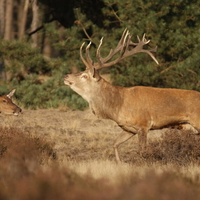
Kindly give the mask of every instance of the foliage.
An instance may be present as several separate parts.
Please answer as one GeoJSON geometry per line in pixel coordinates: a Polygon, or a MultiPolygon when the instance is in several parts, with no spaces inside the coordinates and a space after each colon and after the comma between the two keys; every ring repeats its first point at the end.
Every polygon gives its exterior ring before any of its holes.
{"type": "Polygon", "coordinates": [[[199,76],[200,72],[199,63],[199,57],[197,53],[200,46],[199,35],[199,23],[200,11],[194,8],[200,6],[199,3],[185,0],[183,1],[158,1],[154,2],[150,1],[138,1],[140,0],[134,2],[134,6],[132,6],[132,2],[129,1],[118,3],[118,15],[125,26],[129,28],[134,35],[146,33],[147,38],[152,40],[152,46],[158,45],[158,52],[156,56],[161,64],[157,66],[148,59],[147,55],[145,55],[141,58],[132,58],[124,64],[124,62],[117,65],[114,71],[115,73],[113,76],[116,84],[121,84],[121,80],[124,86],[137,85],[148,85],[160,87],[172,87],[199,90],[199,76]],[[121,13],[124,9],[126,8],[126,12],[121,13]],[[125,74],[125,78],[121,76],[125,74]]]}
{"type": "Polygon", "coordinates": [[[25,36],[23,41],[0,41],[0,54],[6,65],[6,69],[11,75],[10,82],[2,83],[5,88],[0,87],[1,94],[6,88],[17,87],[18,89],[16,94],[19,98],[22,105],[27,108],[38,108],[58,107],[62,104],[68,107],[82,109],[88,106],[86,102],[63,84],[63,76],[71,71],[84,70],[85,66],[81,63],[79,55],[79,48],[82,42],[87,42],[92,41],[92,46],[90,51],[93,59],[95,60],[95,54],[100,38],[104,35],[104,42],[102,48],[102,55],[107,55],[110,49],[115,47],[124,29],[127,28],[131,31],[133,41],[137,42],[137,34],[141,37],[145,32],[147,39],[152,40],[148,47],[151,48],[158,46],[158,50],[156,56],[160,64],[156,65],[148,55],[139,55],[125,59],[111,68],[103,71],[102,73],[111,73],[111,77],[114,84],[125,86],[142,85],[160,87],[168,87],[199,90],[200,82],[200,69],[199,65],[200,61],[199,53],[200,45],[199,30],[200,16],[200,2],[196,1],[186,0],[171,1],[167,0],[162,1],[138,0],[134,1],[128,0],[121,0],[117,1],[113,0],[92,1],[70,1],[71,6],[65,7],[66,2],[62,0],[56,1],[51,1],[51,5],[48,1],[41,0],[40,2],[48,6],[57,17],[58,21],[66,28],[63,31],[58,23],[44,24],[44,29],[42,30],[49,41],[53,50],[51,59],[45,59],[40,51],[42,47],[33,48],[25,36]],[[48,76],[48,81],[41,81],[40,76],[48,76]],[[93,8],[91,12],[91,5],[93,8]]]}
{"type": "Polygon", "coordinates": [[[8,70],[15,76],[19,75],[21,71],[23,70],[27,73],[34,73],[39,74],[47,73],[50,71],[50,67],[49,67],[47,62],[40,53],[39,48],[32,48],[30,43],[26,44],[28,43],[24,41],[10,41],[0,40],[0,54],[2,59],[5,60],[9,60],[10,64],[9,65],[9,69],[6,70],[8,70]],[[22,69],[22,65],[25,68],[23,69],[22,69]]]}

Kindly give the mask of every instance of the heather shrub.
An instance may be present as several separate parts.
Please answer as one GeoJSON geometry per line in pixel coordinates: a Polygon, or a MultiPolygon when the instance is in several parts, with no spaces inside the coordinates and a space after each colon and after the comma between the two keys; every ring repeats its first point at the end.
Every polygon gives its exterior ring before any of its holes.
{"type": "Polygon", "coordinates": [[[167,130],[165,134],[163,135],[161,140],[159,139],[160,140],[149,141],[149,143],[146,150],[142,154],[142,159],[143,159],[148,162],[160,162],[163,164],[167,164],[172,163],[181,166],[187,165],[192,163],[196,163],[199,164],[200,162],[200,146],[199,148],[200,139],[199,135],[197,135],[190,131],[182,131],[174,129],[170,129],[172,130],[167,130]]]}
{"type": "Polygon", "coordinates": [[[25,200],[29,199],[46,200],[53,200],[58,199],[56,200],[67,199],[102,199],[108,193],[109,197],[109,189],[105,181],[101,180],[96,180],[88,176],[82,177],[72,171],[68,169],[61,169],[57,167],[52,167],[52,169],[44,172],[44,171],[39,170],[34,174],[29,174],[25,175],[22,179],[12,179],[14,180],[8,179],[4,174],[5,181],[5,185],[10,187],[7,189],[5,186],[0,188],[0,194],[6,199],[16,199],[25,200]]]}
{"type": "MultiPolygon", "coordinates": [[[[138,158],[138,162],[130,166],[130,170],[133,169],[127,178],[122,172],[118,178],[120,180],[116,183],[108,181],[110,177],[93,178],[90,173],[82,174],[75,172],[73,168],[68,168],[68,162],[61,166],[56,159],[52,144],[41,138],[34,137],[16,128],[0,128],[0,199],[18,199],[22,200],[33,199],[42,200],[81,199],[94,200],[125,199],[143,200],[150,199],[155,200],[200,199],[200,183],[198,174],[192,178],[190,178],[179,171],[179,166],[187,164],[191,162],[198,162],[199,156],[199,151],[198,147],[199,137],[191,134],[191,132],[182,132],[175,130],[171,130],[165,134],[161,140],[150,141],[146,151],[143,153],[142,158],[147,164],[152,162],[173,163],[175,167],[161,171],[151,168],[140,174],[136,173],[134,168],[139,162],[139,155],[138,158]],[[179,156],[183,161],[178,160],[179,156]],[[48,162],[50,160],[53,162],[48,162]]],[[[72,140],[70,140],[73,146],[78,145],[72,140]]],[[[90,152],[94,154],[95,148],[90,152]]],[[[80,162],[79,156],[76,161],[80,162]]],[[[116,168],[121,167],[116,164],[116,168]]],[[[84,153],[89,154],[90,151],[84,153]]]]}
{"type": "Polygon", "coordinates": [[[166,171],[162,173],[159,173],[155,170],[148,170],[142,178],[136,175],[133,175],[130,179],[130,181],[127,186],[126,184],[122,184],[120,189],[121,191],[121,195],[119,199],[124,199],[145,200],[149,199],[154,200],[175,200],[179,199],[186,200],[199,198],[200,192],[199,187],[199,183],[186,178],[179,173],[172,170],[170,171],[166,171]]]}
{"type": "Polygon", "coordinates": [[[2,178],[0,181],[0,195],[1,199],[17,199],[24,200],[29,199],[46,200],[77,199],[98,200],[121,199],[128,200],[132,199],[137,200],[144,200],[148,199],[157,200],[175,200],[180,199],[184,200],[191,199],[196,199],[200,198],[200,194],[199,183],[186,178],[179,173],[176,173],[172,171],[167,171],[160,174],[153,170],[147,171],[143,177],[134,174],[125,181],[123,181],[119,184],[111,184],[105,179],[95,179],[88,175],[81,176],[68,169],[54,168],[52,166],[52,169],[45,172],[39,171],[34,174],[28,174],[21,179],[8,179],[5,173],[2,177],[5,179],[3,184],[2,178]],[[4,185],[9,186],[7,189],[4,185]]]}
{"type": "Polygon", "coordinates": [[[26,162],[27,159],[31,160],[31,159],[38,163],[38,164],[42,164],[51,158],[56,158],[56,156],[53,150],[52,145],[41,138],[36,137],[29,135],[27,135],[20,130],[15,128],[0,128],[0,161],[6,162],[6,160],[13,160],[11,159],[17,160],[21,160],[26,162]]]}

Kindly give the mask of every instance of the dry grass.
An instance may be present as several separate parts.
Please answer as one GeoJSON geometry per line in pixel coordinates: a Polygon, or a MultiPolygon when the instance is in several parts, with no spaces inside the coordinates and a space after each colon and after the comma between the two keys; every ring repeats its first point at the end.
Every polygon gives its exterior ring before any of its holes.
{"type": "Polygon", "coordinates": [[[57,110],[26,110],[20,117],[6,116],[1,116],[0,127],[0,199],[68,199],[136,199],[140,200],[145,199],[159,199],[164,200],[200,198],[200,170],[199,166],[200,156],[200,146],[199,148],[200,136],[193,135],[191,131],[170,130],[156,131],[150,132],[148,146],[145,152],[140,156],[137,151],[137,136],[120,146],[120,154],[124,162],[118,166],[115,162],[112,145],[114,140],[121,131],[114,122],[107,120],[101,120],[96,118],[88,111],[72,111],[64,112],[57,110]]]}

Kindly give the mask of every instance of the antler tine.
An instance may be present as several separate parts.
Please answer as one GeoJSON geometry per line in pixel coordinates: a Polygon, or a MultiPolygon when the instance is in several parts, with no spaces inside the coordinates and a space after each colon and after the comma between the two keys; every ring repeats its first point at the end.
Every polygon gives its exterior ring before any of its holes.
{"type": "Polygon", "coordinates": [[[157,52],[157,45],[155,48],[148,50],[151,52],[157,52]]]}
{"type": "Polygon", "coordinates": [[[149,54],[152,59],[157,63],[155,64],[159,64],[159,63],[151,52],[153,52],[158,48],[155,48],[151,50],[142,50],[139,52],[143,52],[149,54]]]}
{"type": "Polygon", "coordinates": [[[120,41],[118,43],[117,47],[121,45],[121,43],[123,43],[125,39],[123,38],[126,38],[129,33],[129,30],[128,32],[127,27],[122,34],[120,41]]]}
{"type": "Polygon", "coordinates": [[[93,62],[89,54],[89,50],[92,42],[90,41],[86,48],[86,59],[89,66],[93,65],[93,62]]]}
{"type": "MultiPolygon", "coordinates": [[[[98,67],[99,65],[101,67],[103,63],[102,62],[100,53],[100,49],[102,45],[103,41],[103,36],[100,40],[99,46],[98,46],[96,54],[97,59],[98,63],[98,67]]],[[[110,50],[110,52],[111,52],[111,51],[110,50]]]]}
{"type": "Polygon", "coordinates": [[[120,52],[120,56],[122,56],[124,52],[125,48],[126,50],[127,42],[127,38],[130,38],[130,34],[128,30],[126,28],[125,31],[124,31],[120,40],[118,43],[118,44],[114,51],[115,53],[116,54],[119,50],[120,52]]]}
{"type": "Polygon", "coordinates": [[[124,39],[120,53],[120,57],[118,58],[121,58],[127,50],[129,46],[131,38],[131,36],[129,32],[130,31],[127,31],[125,36],[124,39]]]}
{"type": "Polygon", "coordinates": [[[141,41],[138,35],[137,36],[138,42],[142,42],[141,41]]]}
{"type": "Polygon", "coordinates": [[[128,49],[130,43],[131,37],[131,36],[128,30],[127,29],[124,31],[119,43],[118,44],[116,48],[113,52],[114,52],[113,55],[115,55],[119,50],[120,52],[120,53],[119,57],[109,63],[103,65],[105,66],[102,67],[107,67],[115,64],[121,60],[122,58],[123,60],[124,55],[128,49]]]}
{"type": "Polygon", "coordinates": [[[82,49],[85,44],[85,42],[83,43],[82,44],[80,48],[80,56],[83,63],[84,63],[87,69],[89,67],[88,64],[84,58],[82,53],[82,49]]]}
{"type": "Polygon", "coordinates": [[[129,33],[129,30],[128,32],[127,27],[123,32],[119,42],[118,41],[117,47],[113,50],[112,48],[110,51],[107,57],[102,59],[105,61],[103,62],[107,62],[112,56],[113,55],[117,53],[117,52],[121,50],[121,48],[119,47],[124,46],[124,42],[126,41],[126,38],[129,33]]]}
{"type": "Polygon", "coordinates": [[[145,38],[146,34],[144,32],[142,39],[142,41],[146,44],[147,44],[151,41],[149,40],[148,40],[145,38]]]}
{"type": "MultiPolygon", "coordinates": [[[[108,55],[104,58],[101,57],[100,52],[100,48],[102,44],[103,40],[103,37],[100,41],[100,43],[98,47],[96,56],[98,61],[98,63],[95,63],[95,68],[98,69],[105,67],[103,65],[109,60],[117,53],[120,51],[120,58],[123,54],[125,49],[126,49],[127,43],[127,37],[130,37],[130,34],[128,30],[126,28],[123,32],[123,33],[120,40],[117,45],[115,49],[111,49],[108,55]]],[[[119,57],[117,60],[120,59],[119,57]]]]}
{"type": "Polygon", "coordinates": [[[86,61],[84,58],[82,52],[83,46],[85,45],[85,41],[84,44],[83,42],[80,48],[80,56],[82,61],[86,67],[86,69],[89,69],[93,63],[93,62],[89,54],[89,49],[91,45],[91,41],[86,47],[86,61]]]}

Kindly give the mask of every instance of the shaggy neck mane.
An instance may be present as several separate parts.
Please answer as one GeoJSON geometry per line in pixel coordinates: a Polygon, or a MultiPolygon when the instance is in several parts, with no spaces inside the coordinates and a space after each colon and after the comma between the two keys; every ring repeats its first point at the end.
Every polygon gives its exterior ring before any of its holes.
{"type": "Polygon", "coordinates": [[[99,87],[94,89],[96,89],[95,93],[94,91],[95,96],[93,96],[90,102],[89,101],[90,107],[95,115],[102,118],[113,119],[118,116],[118,113],[122,105],[123,101],[123,88],[121,87],[115,86],[109,83],[102,78],[99,82],[99,87]]]}

